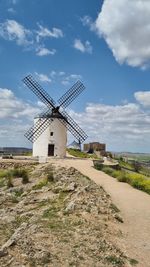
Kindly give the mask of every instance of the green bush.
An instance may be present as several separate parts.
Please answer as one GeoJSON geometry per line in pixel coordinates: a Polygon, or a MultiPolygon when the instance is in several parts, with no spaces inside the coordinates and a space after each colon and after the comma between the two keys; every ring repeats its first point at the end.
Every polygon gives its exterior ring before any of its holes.
{"type": "Polygon", "coordinates": [[[130,173],[129,175],[128,173],[129,184],[136,188],[146,192],[150,194],[150,180],[146,177],[143,175],[138,174],[134,173],[130,173]]]}
{"type": "Polygon", "coordinates": [[[22,178],[22,183],[25,184],[29,182],[28,172],[26,170],[22,170],[21,176],[22,178]]]}
{"type": "Polygon", "coordinates": [[[105,167],[101,170],[103,171],[109,175],[110,175],[115,178],[120,182],[123,182],[128,183],[135,188],[136,188],[145,192],[149,194],[150,194],[150,179],[149,179],[145,176],[141,174],[135,173],[129,173],[125,171],[115,170],[109,167],[105,167]]]}
{"type": "Polygon", "coordinates": [[[6,170],[0,170],[0,178],[3,178],[7,176],[8,171],[6,170]]]}
{"type": "Polygon", "coordinates": [[[111,168],[109,167],[103,167],[102,171],[109,175],[113,175],[111,174],[115,171],[111,168]]]}
{"type": "Polygon", "coordinates": [[[32,187],[34,188],[32,189],[36,190],[40,189],[48,184],[48,179],[46,178],[43,179],[38,182],[40,183],[38,183],[32,187]]]}
{"type": "Polygon", "coordinates": [[[49,182],[53,182],[54,180],[54,176],[53,171],[50,171],[47,175],[47,181],[49,182]]]}
{"type": "Polygon", "coordinates": [[[112,172],[112,176],[115,178],[119,177],[121,175],[121,171],[117,170],[115,170],[112,172]]]}
{"type": "Polygon", "coordinates": [[[7,179],[7,188],[9,188],[13,187],[13,177],[11,173],[9,172],[8,172],[6,177],[7,179]]]}
{"type": "Polygon", "coordinates": [[[94,164],[94,168],[98,170],[102,170],[103,168],[103,164],[94,164]]]}
{"type": "Polygon", "coordinates": [[[16,167],[17,168],[13,168],[15,169],[9,171],[13,177],[23,178],[22,179],[22,183],[25,184],[29,182],[28,171],[25,169],[20,169],[16,167]]]}
{"type": "Polygon", "coordinates": [[[71,149],[67,149],[68,153],[73,156],[75,157],[84,158],[96,158],[98,157],[94,154],[89,154],[84,152],[77,149],[75,149],[69,148],[71,149]]]}

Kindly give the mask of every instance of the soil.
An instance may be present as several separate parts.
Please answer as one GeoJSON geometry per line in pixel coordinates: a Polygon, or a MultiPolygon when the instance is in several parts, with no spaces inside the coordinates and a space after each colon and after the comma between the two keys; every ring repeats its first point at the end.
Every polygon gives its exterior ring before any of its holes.
{"type": "MultiPolygon", "coordinates": [[[[112,201],[110,195],[104,190],[102,186],[98,185],[73,167],[73,160],[67,161],[60,160],[40,165],[22,163],[16,168],[25,168],[29,173],[29,183],[23,185],[20,177],[13,178],[13,187],[8,188],[5,182],[1,184],[0,191],[0,266],[4,267],[8,266],[15,267],[43,267],[67,267],[71,266],[78,267],[108,267],[110,266],[127,267],[137,262],[129,257],[123,244],[124,237],[120,227],[124,221],[117,207],[112,201]]],[[[89,161],[81,161],[75,163],[82,168],[83,162],[88,166],[89,161]]],[[[4,169],[9,168],[11,163],[7,161],[3,166],[4,169]]],[[[86,175],[90,176],[87,168],[86,175]]]]}
{"type": "Polygon", "coordinates": [[[86,175],[97,184],[102,186],[107,193],[109,193],[114,204],[118,207],[121,212],[121,216],[123,217],[124,223],[120,225],[120,229],[123,233],[123,244],[125,245],[128,256],[132,257],[138,261],[137,267],[150,267],[150,195],[139,190],[133,188],[127,184],[118,182],[115,178],[113,178],[106,174],[93,168],[93,164],[92,160],[86,159],[88,160],[70,159],[66,159],[64,160],[51,160],[52,163],[53,161],[56,165],[68,167],[74,167],[84,175],[86,175]]]}

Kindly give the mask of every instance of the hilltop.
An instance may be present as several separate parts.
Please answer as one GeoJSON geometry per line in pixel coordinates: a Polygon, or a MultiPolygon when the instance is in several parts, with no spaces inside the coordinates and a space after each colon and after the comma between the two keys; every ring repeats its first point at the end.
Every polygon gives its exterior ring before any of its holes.
{"type": "MultiPolygon", "coordinates": [[[[130,266],[128,257],[126,255],[120,241],[122,237],[122,234],[118,227],[123,221],[116,206],[112,202],[110,197],[101,186],[97,185],[88,178],[73,168],[55,167],[50,163],[43,165],[23,164],[22,162],[20,167],[25,169],[29,177],[29,182],[24,184],[21,177],[13,176],[12,181],[13,187],[8,187],[6,183],[7,178],[1,177],[0,200],[0,218],[1,222],[0,227],[0,266],[7,266],[18,267],[22,266],[37,267],[42,266],[46,267],[57,266],[93,266],[98,267],[103,266],[130,266]]],[[[14,163],[7,161],[1,165],[1,173],[3,168],[7,169],[8,167],[13,169],[14,163]]],[[[19,162],[15,166],[15,170],[20,168],[19,162]]]]}

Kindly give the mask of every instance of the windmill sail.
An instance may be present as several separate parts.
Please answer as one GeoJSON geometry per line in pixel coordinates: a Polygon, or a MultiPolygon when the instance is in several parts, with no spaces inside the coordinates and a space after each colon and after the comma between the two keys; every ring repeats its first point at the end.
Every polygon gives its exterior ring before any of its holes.
{"type": "Polygon", "coordinates": [[[84,142],[87,137],[86,133],[81,129],[79,125],[75,122],[65,110],[60,111],[60,107],[66,107],[82,92],[85,88],[83,84],[79,81],[76,82],[58,101],[60,105],[56,107],[56,103],[40,85],[35,80],[30,74],[23,79],[23,81],[39,98],[49,109],[42,115],[42,119],[37,121],[35,125],[30,128],[25,135],[31,142],[35,142],[39,136],[43,133],[52,122],[52,117],[55,116],[71,133],[78,141],[80,143],[84,142]]]}

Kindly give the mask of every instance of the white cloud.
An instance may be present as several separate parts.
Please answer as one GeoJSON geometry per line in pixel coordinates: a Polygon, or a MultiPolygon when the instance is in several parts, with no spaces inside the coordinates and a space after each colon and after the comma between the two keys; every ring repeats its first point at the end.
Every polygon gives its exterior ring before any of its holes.
{"type": "Polygon", "coordinates": [[[14,14],[17,12],[13,9],[15,8],[8,8],[8,12],[14,14]]]}
{"type": "Polygon", "coordinates": [[[50,55],[55,55],[56,51],[57,50],[53,49],[49,50],[48,48],[44,47],[38,47],[36,50],[36,55],[38,56],[42,56],[40,57],[50,55]]]}
{"type": "Polygon", "coordinates": [[[139,92],[135,92],[134,97],[135,95],[136,100],[142,105],[145,107],[150,107],[150,91],[141,91],[139,92]]]}
{"type": "MultiPolygon", "coordinates": [[[[46,28],[45,28],[40,25],[39,24],[40,30],[41,31],[37,31],[33,29],[31,30],[28,29],[18,22],[14,20],[7,20],[2,23],[0,23],[0,37],[8,41],[12,41],[16,42],[17,45],[25,47],[27,49],[24,51],[35,51],[36,55],[39,56],[55,55],[56,51],[56,49],[47,49],[41,39],[43,37],[51,37],[56,38],[63,37],[63,33],[60,29],[56,28],[53,28],[51,32],[46,28]]],[[[13,12],[15,12],[13,8],[9,8],[8,11],[12,13],[13,12]]]]}
{"type": "Polygon", "coordinates": [[[66,86],[67,85],[69,85],[77,80],[83,79],[81,78],[83,77],[79,74],[71,73],[73,74],[67,74],[66,72],[62,71],[58,71],[52,70],[50,73],[50,75],[52,82],[58,82],[58,81],[62,84],[66,86]]]}
{"type": "Polygon", "coordinates": [[[14,20],[7,20],[3,23],[0,23],[0,36],[5,39],[11,41],[17,41],[15,42],[19,45],[26,46],[30,44],[31,46],[32,42],[32,33],[31,31],[27,29],[16,21],[14,20]]]}
{"type": "Polygon", "coordinates": [[[46,74],[40,74],[36,72],[35,71],[36,77],[37,77],[39,81],[49,83],[53,82],[52,81],[46,74]]]}
{"type": "Polygon", "coordinates": [[[61,71],[59,73],[60,76],[64,76],[65,74],[65,72],[61,71]]]}
{"type": "Polygon", "coordinates": [[[74,45],[73,45],[75,49],[76,49],[83,53],[87,53],[92,54],[92,50],[93,50],[91,45],[89,41],[84,42],[86,43],[81,43],[83,42],[79,39],[75,39],[74,41],[74,45]]]}
{"type": "Polygon", "coordinates": [[[11,0],[12,4],[16,5],[19,1],[20,0],[11,0]]]}
{"type": "Polygon", "coordinates": [[[99,36],[101,37],[103,36],[113,53],[116,60],[121,64],[125,63],[131,66],[135,67],[139,66],[144,68],[148,66],[150,62],[150,5],[150,1],[144,0],[111,0],[105,0],[103,4],[102,9],[96,21],[96,26],[99,36]]]}
{"type": "Polygon", "coordinates": [[[38,24],[39,30],[37,32],[37,41],[41,40],[40,39],[40,38],[44,38],[48,37],[53,38],[59,38],[63,37],[63,33],[61,29],[57,28],[54,27],[52,30],[49,30],[48,28],[41,26],[43,25],[38,24]]]}
{"type": "Polygon", "coordinates": [[[87,133],[90,141],[95,141],[104,142],[107,144],[107,148],[113,150],[138,151],[138,150],[145,151],[150,148],[150,143],[149,139],[150,131],[150,115],[146,112],[140,108],[138,104],[131,103],[117,106],[91,103],[86,106],[85,112],[81,113],[77,113],[71,110],[71,115],[87,133]]]}
{"type": "Polygon", "coordinates": [[[71,84],[71,83],[76,81],[82,79],[82,76],[78,74],[70,74],[72,75],[64,76],[63,77],[63,78],[61,82],[64,86],[71,84]]]}
{"type": "Polygon", "coordinates": [[[91,17],[87,15],[81,18],[81,23],[82,21],[83,26],[88,26],[91,31],[96,31],[96,26],[91,17]]]}
{"type": "Polygon", "coordinates": [[[0,88],[0,105],[1,109],[0,116],[1,119],[17,119],[23,117],[30,119],[33,119],[34,115],[35,115],[41,111],[37,107],[24,102],[16,97],[15,96],[11,90],[3,88],[0,88]]]}
{"type": "Polygon", "coordinates": [[[57,72],[53,70],[50,72],[50,74],[51,78],[55,78],[55,77],[57,74],[57,72]]]}
{"type": "MultiPolygon", "coordinates": [[[[150,92],[135,92],[135,98],[139,103],[132,103],[117,105],[112,105],[89,103],[83,112],[76,112],[72,110],[69,113],[87,133],[89,137],[88,141],[96,141],[105,142],[107,145],[107,149],[111,150],[138,151],[145,152],[150,150],[150,142],[149,138],[150,134],[150,117],[149,110],[140,105],[148,106],[147,102],[145,103],[146,95],[149,99],[150,92]],[[142,96],[146,93],[144,100],[143,100],[142,96]]],[[[0,116],[1,121],[0,130],[0,139],[2,143],[11,145],[14,144],[25,144],[25,140],[23,136],[26,131],[32,123],[34,116],[39,113],[44,106],[40,101],[35,105],[26,103],[22,100],[17,98],[11,90],[3,88],[0,88],[0,105],[1,109],[0,116]]]]}

